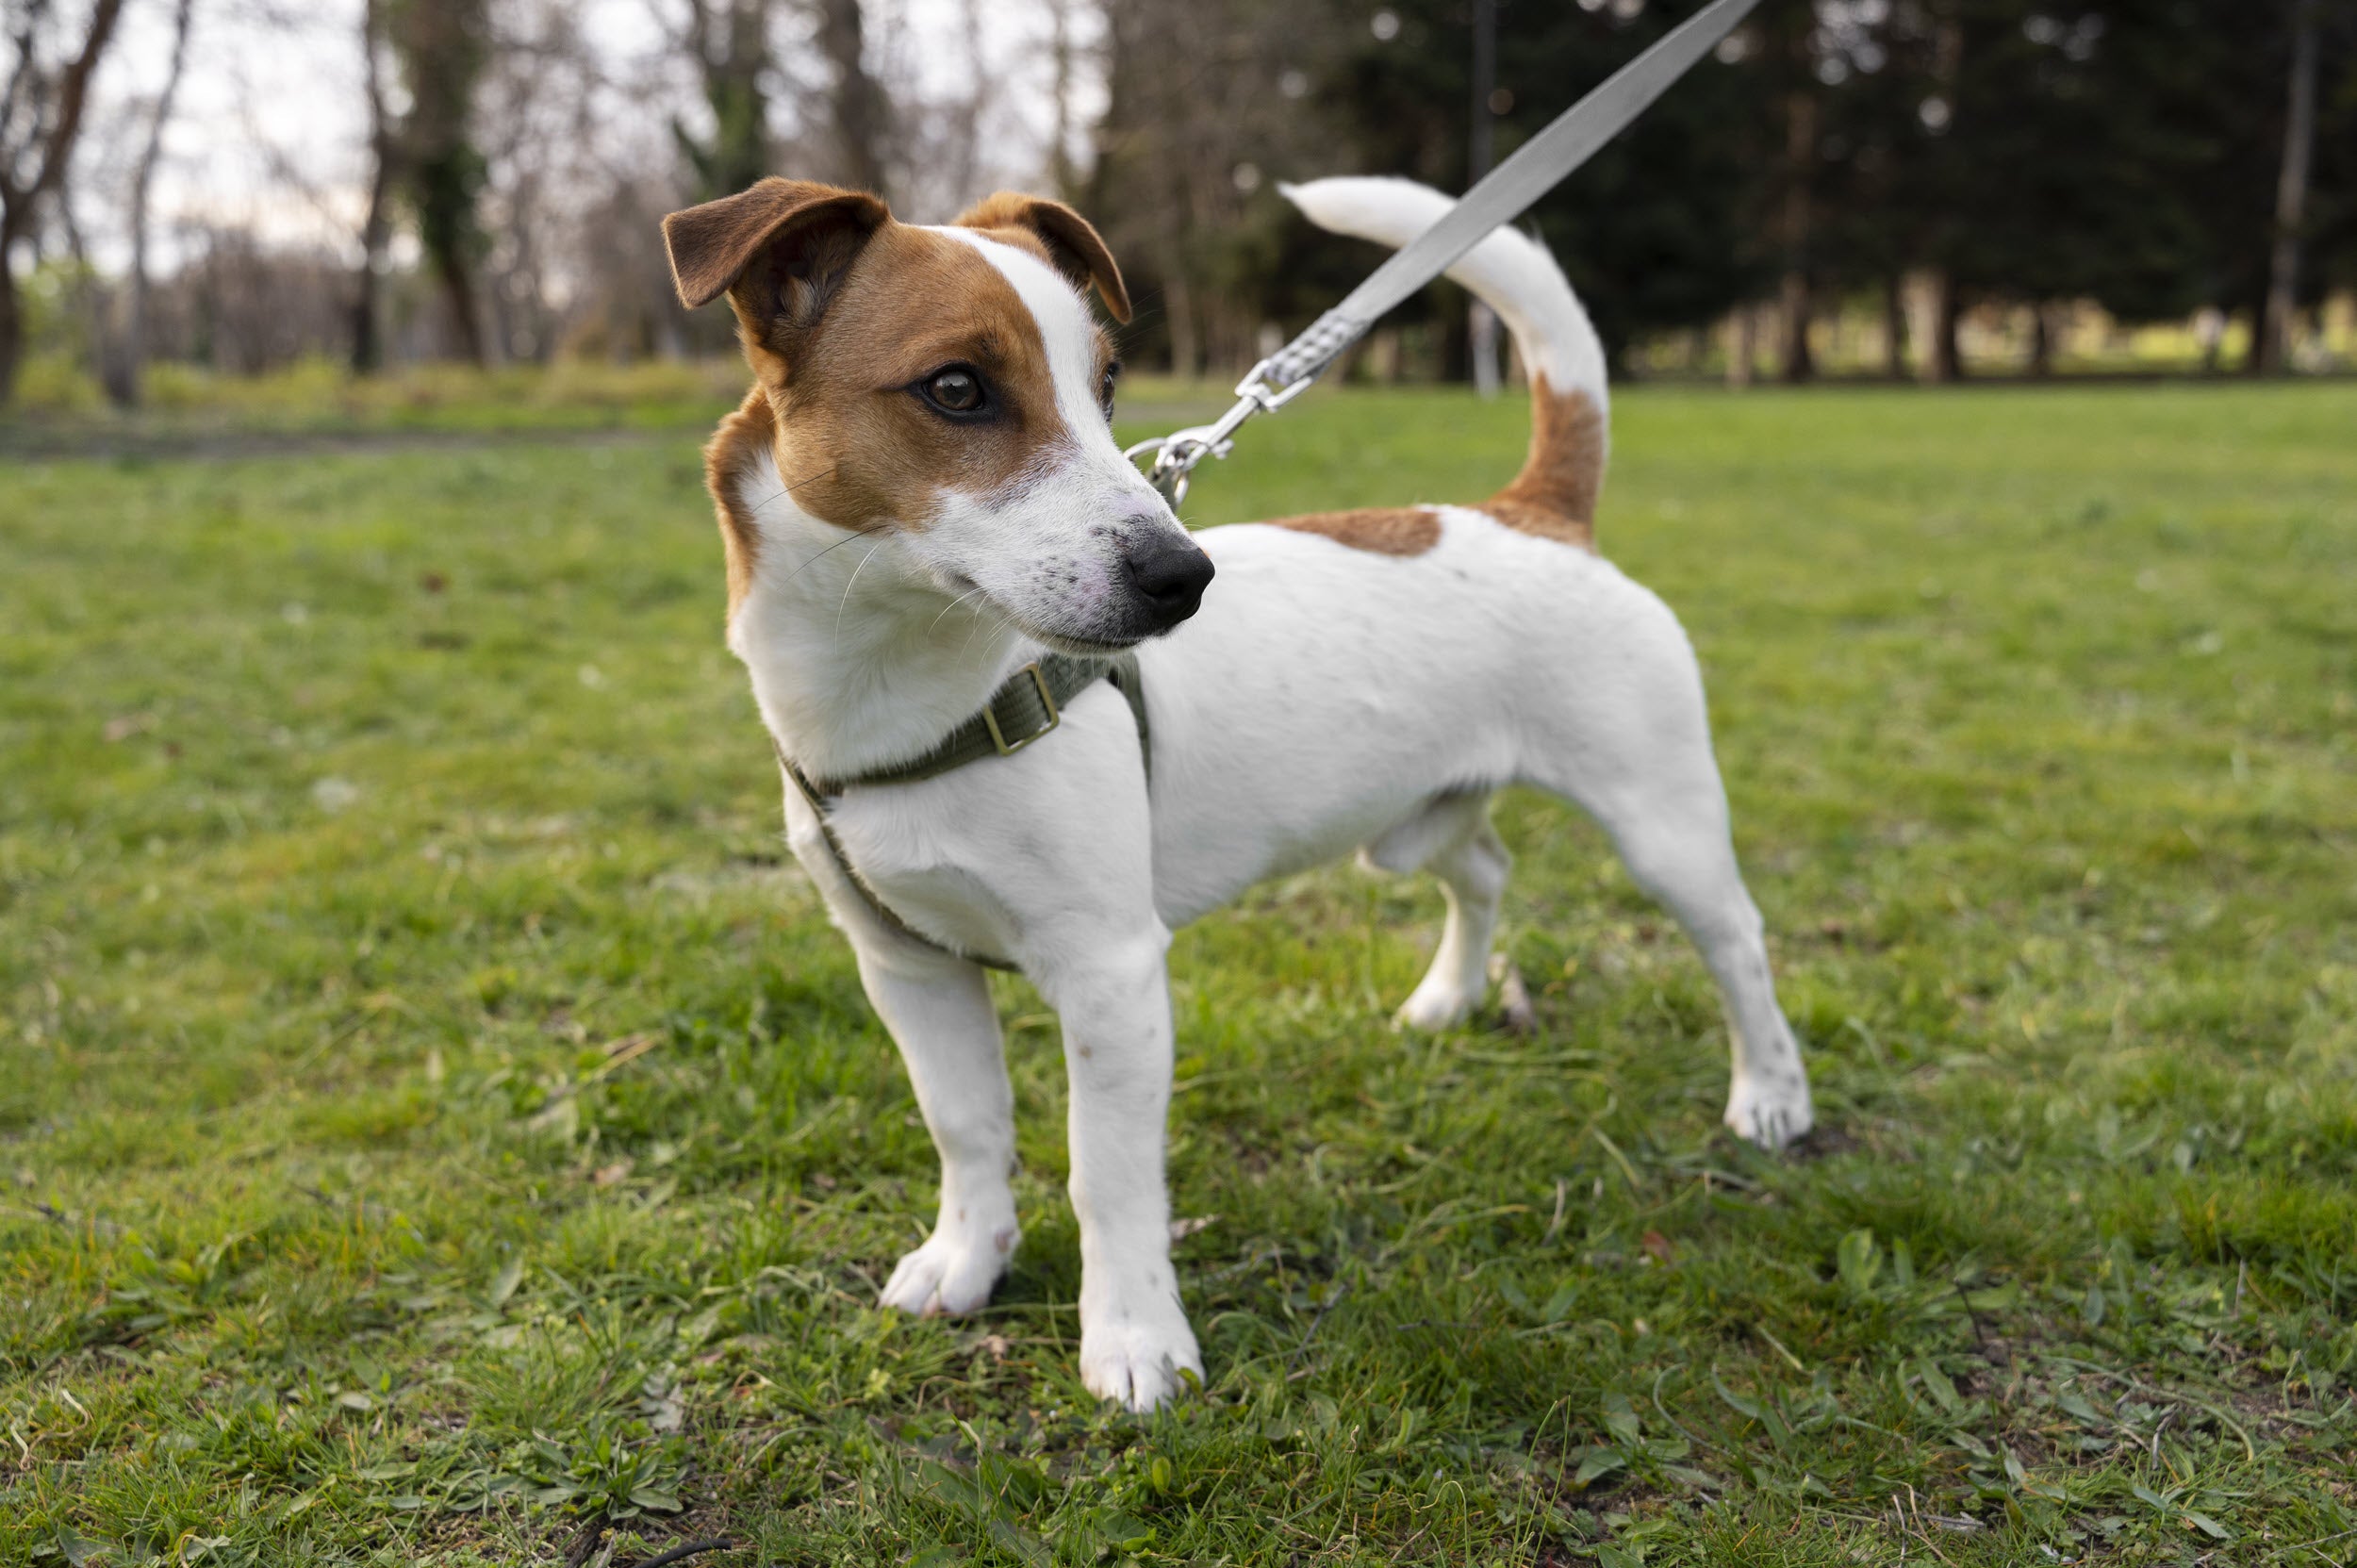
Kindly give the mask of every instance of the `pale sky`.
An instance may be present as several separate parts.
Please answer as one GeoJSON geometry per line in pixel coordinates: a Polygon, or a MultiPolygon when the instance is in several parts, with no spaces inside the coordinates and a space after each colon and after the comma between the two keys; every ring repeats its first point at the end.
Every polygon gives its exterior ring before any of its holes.
{"type": "MultiPolygon", "coordinates": [[[[322,242],[349,254],[365,204],[365,112],[357,36],[360,0],[197,0],[191,46],[154,194],[155,265],[162,272],[173,265],[175,219],[247,227],[276,242],[322,242]]],[[[127,0],[115,44],[101,66],[75,165],[76,214],[96,261],[109,271],[122,266],[128,251],[123,213],[129,172],[145,131],[144,110],[167,73],[174,0],[127,0]]],[[[600,107],[615,147],[668,148],[668,114],[699,107],[684,63],[667,59],[655,8],[674,0],[567,0],[566,7],[615,87],[600,107]]],[[[1035,180],[1052,127],[1048,0],[975,0],[997,132],[987,138],[982,173],[1005,183],[1035,180]]],[[[888,74],[929,99],[963,96],[974,77],[964,46],[964,0],[871,0],[868,17],[870,56],[889,51],[888,74]]],[[[1075,93],[1074,123],[1083,127],[1102,105],[1101,85],[1090,79],[1075,93]]],[[[1085,43],[1100,31],[1094,10],[1075,4],[1074,32],[1085,43]]]]}

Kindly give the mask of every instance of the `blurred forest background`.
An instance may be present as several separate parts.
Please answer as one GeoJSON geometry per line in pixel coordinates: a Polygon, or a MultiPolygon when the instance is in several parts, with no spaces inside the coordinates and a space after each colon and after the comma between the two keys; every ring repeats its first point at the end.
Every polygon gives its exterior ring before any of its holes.
{"type": "MultiPolygon", "coordinates": [[[[1141,368],[1228,378],[1334,301],[1374,259],[1294,220],[1277,183],[1337,172],[1399,172],[1455,190],[1695,8],[1689,0],[0,0],[0,403],[29,410],[202,402],[288,367],[343,377],[444,360],[485,366],[700,360],[728,352],[724,311],[686,316],[671,298],[656,226],[663,213],[777,172],[879,189],[906,219],[936,222],[1002,184],[1061,193],[1106,230],[1143,305],[1126,350],[1141,368]]],[[[1626,373],[1764,379],[2112,373],[2323,373],[2357,365],[2357,0],[1771,0],[1702,68],[1535,212],[1626,373]]],[[[1439,285],[1355,352],[1348,374],[1370,380],[1480,379],[1490,353],[1459,293],[1439,285]]]]}

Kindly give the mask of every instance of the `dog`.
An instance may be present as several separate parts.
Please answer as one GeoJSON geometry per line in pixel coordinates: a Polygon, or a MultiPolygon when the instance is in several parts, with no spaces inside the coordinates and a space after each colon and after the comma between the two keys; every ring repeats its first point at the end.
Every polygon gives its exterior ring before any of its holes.
{"type": "MultiPolygon", "coordinates": [[[[1727,1126],[1772,1148],[1811,1128],[1806,1073],[1775,996],[1760,917],[1739,872],[1694,652],[1671,610],[1596,553],[1591,529],[1607,448],[1605,358],[1588,317],[1546,249],[1510,227],[1489,236],[1450,271],[1508,324],[1530,380],[1533,435],[1522,472],[1484,503],[1330,512],[1189,534],[1112,437],[1117,360],[1086,290],[1124,323],[1131,313],[1119,268],[1095,228],[1058,202],[1000,192],[942,227],[901,224],[873,194],[776,178],[666,219],[666,243],[684,305],[728,297],[755,384],[705,452],[727,563],[728,635],[787,771],[787,838],[851,945],[867,997],[900,1049],[942,1164],[935,1228],[891,1273],[882,1302],[914,1313],[964,1313],[985,1304],[1018,1242],[1012,1096],[982,961],[1021,968],[1061,1017],[1069,1081],[1070,1183],[1082,1259],[1080,1373],[1088,1391],[1143,1412],[1203,1373],[1171,1260],[1163,1149],[1174,1055],[1165,961],[1171,933],[1257,883],[1358,850],[1376,868],[1433,873],[1447,901],[1437,955],[1397,1015],[1411,1030],[1443,1031],[1479,1005],[1509,856],[1487,815],[1494,790],[1525,784],[1575,803],[1605,828],[1631,874],[1688,931],[1720,988],[1733,1050],[1727,1126]],[[1128,652],[1144,678],[1142,709],[1101,681],[1068,698],[1043,740],[919,780],[806,790],[810,779],[856,779],[928,753],[1045,656],[1128,652]]],[[[1400,179],[1334,177],[1285,191],[1324,229],[1399,246],[1443,213],[1448,198],[1400,179]]]]}

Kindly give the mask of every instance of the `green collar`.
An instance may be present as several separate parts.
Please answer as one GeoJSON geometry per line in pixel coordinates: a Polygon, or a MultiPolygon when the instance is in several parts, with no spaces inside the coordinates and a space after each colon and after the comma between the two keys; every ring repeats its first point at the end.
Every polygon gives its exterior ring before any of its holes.
{"type": "Polygon", "coordinates": [[[1110,679],[1128,698],[1138,726],[1142,749],[1146,743],[1146,722],[1136,656],[1131,652],[1101,656],[1080,656],[1051,652],[1014,672],[993,694],[983,707],[931,748],[915,758],[839,778],[801,780],[815,799],[832,799],[858,786],[915,782],[940,775],[989,756],[1013,754],[1059,726],[1063,706],[1099,679],[1110,679]]]}
{"type": "Polygon", "coordinates": [[[1135,653],[1127,651],[1112,655],[1080,656],[1051,652],[1019,669],[997,689],[980,712],[950,732],[940,743],[914,759],[835,779],[816,780],[804,774],[777,744],[783,773],[816,813],[828,851],[882,922],[900,934],[935,950],[995,968],[1014,969],[1009,962],[954,949],[913,929],[885,903],[849,860],[828,817],[828,802],[852,788],[909,783],[931,778],[993,755],[1012,755],[1059,726],[1063,706],[1100,678],[1112,681],[1130,705],[1149,777],[1152,751],[1140,671],[1135,653]]]}

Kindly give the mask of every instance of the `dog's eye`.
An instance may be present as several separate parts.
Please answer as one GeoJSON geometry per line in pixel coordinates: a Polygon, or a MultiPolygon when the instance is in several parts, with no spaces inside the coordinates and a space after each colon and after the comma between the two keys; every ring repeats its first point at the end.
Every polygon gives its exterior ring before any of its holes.
{"type": "Polygon", "coordinates": [[[936,407],[948,413],[968,415],[981,412],[987,403],[987,389],[980,374],[967,366],[951,366],[936,371],[921,384],[922,395],[936,407]]]}
{"type": "Polygon", "coordinates": [[[1100,404],[1108,421],[1113,418],[1120,366],[1116,364],[1109,367],[1104,372],[1100,383],[1099,395],[1100,404]]]}

